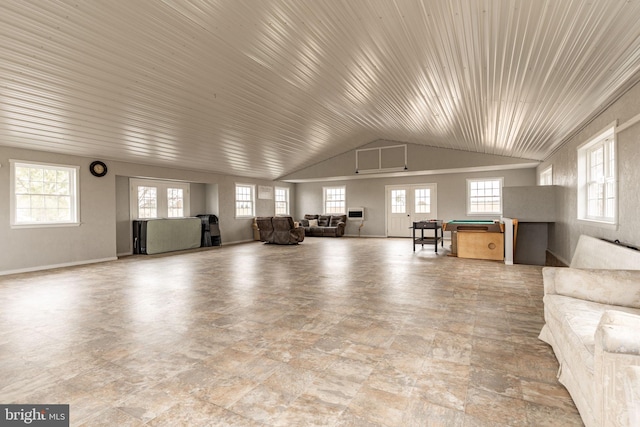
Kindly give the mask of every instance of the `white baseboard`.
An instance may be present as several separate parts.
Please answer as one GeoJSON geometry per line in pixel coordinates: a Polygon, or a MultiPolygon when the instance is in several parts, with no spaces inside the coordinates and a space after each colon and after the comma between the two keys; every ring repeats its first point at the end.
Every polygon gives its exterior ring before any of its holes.
{"type": "Polygon", "coordinates": [[[388,236],[380,235],[362,235],[358,236],[357,234],[344,234],[344,237],[352,237],[359,238],[357,237],[364,238],[385,238],[388,236]]]}
{"type": "Polygon", "coordinates": [[[31,267],[22,269],[6,270],[0,271],[0,276],[14,274],[25,273],[52,269],[68,267],[111,261],[114,261],[118,259],[117,257],[111,257],[107,258],[87,260],[74,262],[31,267]]]}

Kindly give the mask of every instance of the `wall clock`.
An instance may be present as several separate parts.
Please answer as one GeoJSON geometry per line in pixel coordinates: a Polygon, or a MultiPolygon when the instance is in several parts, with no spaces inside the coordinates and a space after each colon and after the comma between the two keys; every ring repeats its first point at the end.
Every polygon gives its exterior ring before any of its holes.
{"type": "Polygon", "coordinates": [[[102,177],[106,175],[107,173],[107,167],[105,163],[101,161],[93,161],[90,165],[89,169],[90,169],[91,174],[97,177],[102,177]]]}

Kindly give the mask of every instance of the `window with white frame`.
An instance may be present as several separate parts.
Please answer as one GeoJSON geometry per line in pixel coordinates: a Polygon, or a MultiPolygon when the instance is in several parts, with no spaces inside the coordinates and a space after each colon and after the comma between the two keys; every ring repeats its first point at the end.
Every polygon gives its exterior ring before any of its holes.
{"type": "Polygon", "coordinates": [[[406,189],[391,189],[391,213],[406,213],[406,189]]]}
{"type": "Polygon", "coordinates": [[[247,217],[251,217],[255,215],[255,186],[247,184],[236,184],[235,189],[235,199],[236,205],[235,214],[237,218],[247,217]]]}
{"type": "Polygon", "coordinates": [[[290,215],[289,200],[289,189],[282,187],[275,187],[275,215],[290,215]]]}
{"type": "Polygon", "coordinates": [[[614,126],[611,126],[586,143],[578,148],[578,219],[616,225],[617,219],[617,185],[616,150],[614,126]]]}
{"type": "Polygon", "coordinates": [[[541,172],[539,178],[539,185],[542,186],[551,185],[553,184],[552,173],[552,165],[550,165],[541,172]]]}
{"type": "Polygon", "coordinates": [[[344,186],[339,186],[335,187],[323,187],[324,198],[324,214],[346,214],[346,191],[344,186]]]}
{"type": "Polygon", "coordinates": [[[10,213],[12,226],[69,225],[77,225],[79,221],[78,174],[79,167],[40,163],[23,162],[11,160],[10,164],[12,208],[10,213]]]}
{"type": "Polygon", "coordinates": [[[168,217],[184,217],[184,188],[178,188],[168,187],[167,190],[167,201],[168,217]]]}
{"type": "Polygon", "coordinates": [[[131,215],[132,219],[175,218],[186,217],[190,215],[189,208],[189,197],[190,187],[189,183],[166,181],[160,180],[138,179],[132,178],[130,181],[130,195],[131,215]]]}
{"type": "Polygon", "coordinates": [[[502,211],[502,194],[503,178],[487,178],[483,179],[467,179],[467,214],[472,215],[500,215],[502,211]]]}
{"type": "Polygon", "coordinates": [[[414,189],[414,213],[418,214],[423,213],[431,213],[432,202],[431,197],[432,188],[418,188],[414,189]]]}

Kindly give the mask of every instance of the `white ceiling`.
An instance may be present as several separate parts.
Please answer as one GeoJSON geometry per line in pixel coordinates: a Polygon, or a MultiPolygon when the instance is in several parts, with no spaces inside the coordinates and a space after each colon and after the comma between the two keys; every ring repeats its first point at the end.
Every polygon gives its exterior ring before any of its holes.
{"type": "Polygon", "coordinates": [[[543,159],[588,119],[637,81],[640,69],[640,0],[524,0],[520,1],[440,0],[230,0],[226,1],[148,0],[34,1],[0,0],[0,144],[90,157],[274,179],[380,138],[527,159],[543,159]]]}

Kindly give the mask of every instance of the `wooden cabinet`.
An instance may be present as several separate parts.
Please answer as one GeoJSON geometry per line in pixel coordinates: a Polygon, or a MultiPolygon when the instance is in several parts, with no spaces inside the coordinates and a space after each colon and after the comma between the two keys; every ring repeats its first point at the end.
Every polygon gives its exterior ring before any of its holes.
{"type": "Polygon", "coordinates": [[[461,258],[468,258],[494,260],[504,260],[504,234],[497,232],[485,232],[463,231],[457,231],[457,256],[461,258]]]}

